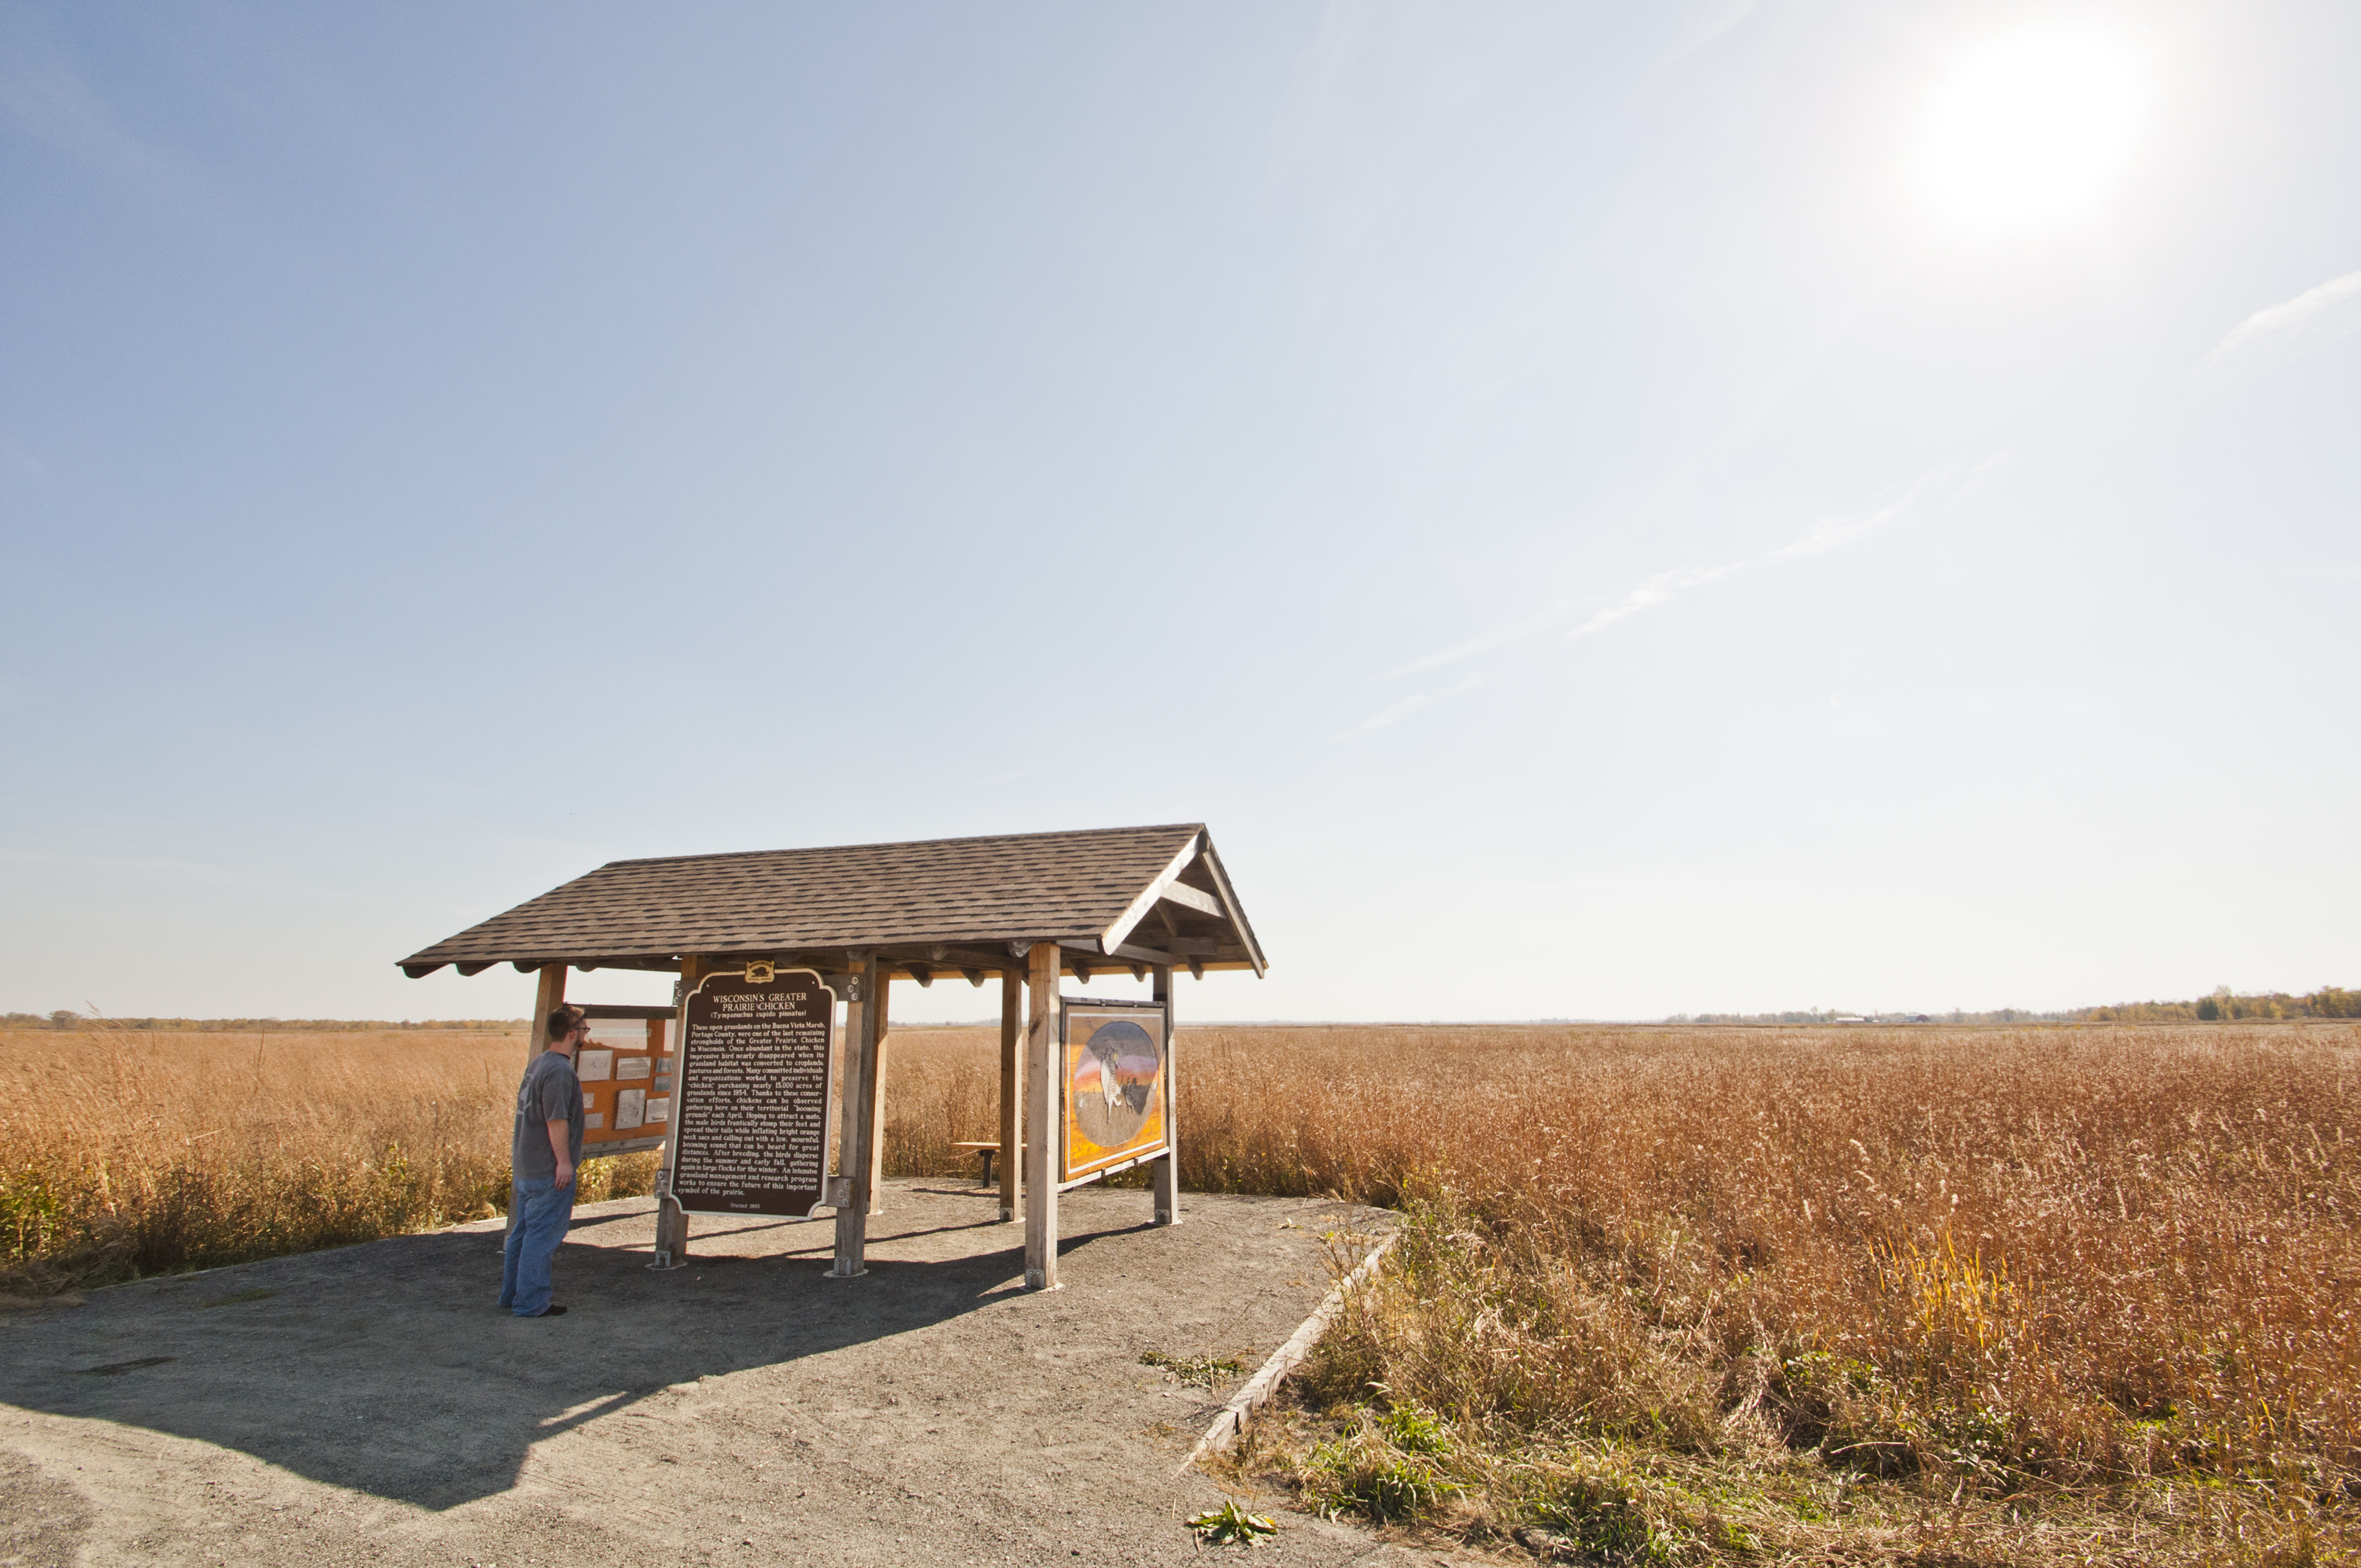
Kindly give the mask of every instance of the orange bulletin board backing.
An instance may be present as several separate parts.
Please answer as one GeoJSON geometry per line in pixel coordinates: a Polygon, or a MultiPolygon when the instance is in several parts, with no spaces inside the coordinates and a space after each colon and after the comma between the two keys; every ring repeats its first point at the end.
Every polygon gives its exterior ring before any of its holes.
{"type": "Polygon", "coordinates": [[[1165,1009],[1152,1004],[1104,1003],[1068,998],[1063,1000],[1064,1064],[1060,1185],[1067,1185],[1168,1152],[1167,1118],[1170,1065],[1165,1009]]]}
{"type": "Polygon", "coordinates": [[[576,1070],[583,1091],[585,1116],[584,1156],[588,1157],[662,1147],[669,1131],[675,1080],[673,1038],[675,1019],[669,1009],[590,1005],[584,1007],[590,1033],[576,1055],[576,1070]]]}

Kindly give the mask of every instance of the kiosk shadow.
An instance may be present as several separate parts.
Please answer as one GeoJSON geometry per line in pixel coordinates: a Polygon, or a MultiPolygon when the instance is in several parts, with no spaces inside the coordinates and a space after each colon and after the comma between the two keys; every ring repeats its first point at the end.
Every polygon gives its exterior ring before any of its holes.
{"type": "Polygon", "coordinates": [[[939,1261],[876,1260],[859,1280],[830,1280],[812,1255],[698,1256],[680,1271],[650,1272],[645,1251],[568,1242],[555,1266],[566,1317],[522,1321],[495,1309],[500,1266],[497,1232],[424,1234],[93,1293],[86,1306],[47,1313],[0,1372],[0,1398],[23,1409],[131,1424],[233,1449],[320,1482],[439,1510],[510,1489],[531,1445],[675,1384],[795,1360],[947,1322],[1020,1291],[1021,1245],[939,1261]]]}

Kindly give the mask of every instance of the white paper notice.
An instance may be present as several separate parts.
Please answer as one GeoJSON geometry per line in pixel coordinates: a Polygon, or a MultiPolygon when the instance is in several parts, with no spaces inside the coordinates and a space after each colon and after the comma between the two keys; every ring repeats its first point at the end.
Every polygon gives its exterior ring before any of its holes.
{"type": "Polygon", "coordinates": [[[615,1110],[614,1127],[619,1130],[641,1126],[645,1119],[645,1091],[641,1090],[626,1090],[618,1092],[615,1110]]]}
{"type": "Polygon", "coordinates": [[[603,1113],[586,1113],[584,1120],[586,1130],[603,1130],[605,1125],[605,1118],[603,1113]]]}
{"type": "Polygon", "coordinates": [[[670,1102],[668,1097],[651,1099],[645,1102],[644,1112],[646,1124],[668,1124],[670,1102]]]}
{"type": "Polygon", "coordinates": [[[643,1054],[620,1056],[615,1059],[613,1076],[618,1080],[632,1080],[644,1079],[650,1076],[650,1058],[643,1054]]]}
{"type": "Polygon", "coordinates": [[[607,1080],[612,1077],[612,1066],[615,1053],[611,1050],[585,1048],[578,1051],[576,1064],[577,1079],[585,1081],[607,1080]]]}

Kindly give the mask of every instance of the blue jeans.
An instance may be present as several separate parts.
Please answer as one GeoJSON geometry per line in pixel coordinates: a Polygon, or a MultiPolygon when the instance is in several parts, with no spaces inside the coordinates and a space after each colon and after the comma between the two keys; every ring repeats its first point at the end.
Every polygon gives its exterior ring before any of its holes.
{"type": "Polygon", "coordinates": [[[552,1297],[552,1263],[569,1226],[575,1190],[573,1184],[559,1190],[551,1178],[518,1179],[512,1182],[511,1214],[513,1222],[507,1235],[500,1306],[521,1317],[537,1317],[546,1310],[552,1297]]]}

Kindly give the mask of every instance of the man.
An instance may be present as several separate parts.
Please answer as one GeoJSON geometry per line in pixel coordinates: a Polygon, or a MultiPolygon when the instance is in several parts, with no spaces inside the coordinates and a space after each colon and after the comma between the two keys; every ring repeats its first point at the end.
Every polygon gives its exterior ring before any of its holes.
{"type": "Polygon", "coordinates": [[[551,1264],[569,1225],[584,1128],[583,1097],[572,1061],[588,1030],[581,1009],[568,1005],[554,1010],[547,1021],[550,1047],[530,1063],[518,1091],[511,1152],[512,1190],[500,1306],[521,1318],[555,1317],[567,1310],[552,1300],[551,1264]]]}

